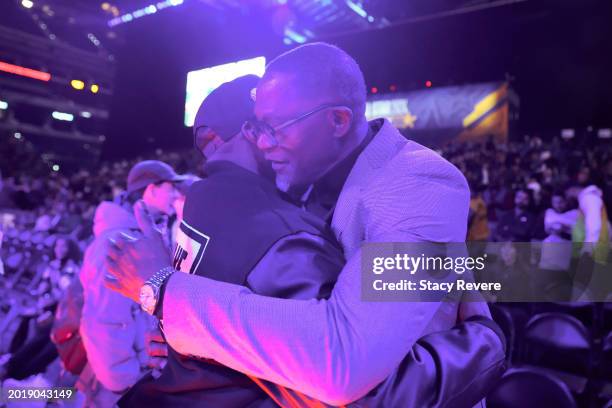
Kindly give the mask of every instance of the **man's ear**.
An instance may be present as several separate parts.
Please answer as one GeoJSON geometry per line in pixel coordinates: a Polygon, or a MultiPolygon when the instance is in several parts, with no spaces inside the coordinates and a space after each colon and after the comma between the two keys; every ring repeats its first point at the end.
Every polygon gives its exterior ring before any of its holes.
{"type": "Polygon", "coordinates": [[[353,114],[351,109],[347,107],[338,107],[329,110],[328,116],[334,130],[334,137],[340,138],[345,136],[349,131],[351,127],[353,118],[353,114]]]}
{"type": "Polygon", "coordinates": [[[151,197],[155,195],[155,191],[157,186],[155,184],[151,183],[152,184],[148,184],[143,193],[143,199],[146,197],[151,197]]]}

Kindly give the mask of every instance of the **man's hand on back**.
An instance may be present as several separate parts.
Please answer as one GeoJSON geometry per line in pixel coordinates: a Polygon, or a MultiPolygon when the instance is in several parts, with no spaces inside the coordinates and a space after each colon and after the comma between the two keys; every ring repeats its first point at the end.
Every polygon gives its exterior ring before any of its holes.
{"type": "Polygon", "coordinates": [[[145,348],[149,357],[147,367],[156,370],[161,370],[166,366],[168,355],[168,347],[157,324],[156,326],[145,332],[145,348]]]}
{"type": "Polygon", "coordinates": [[[109,239],[110,246],[106,260],[107,275],[105,281],[107,287],[139,303],[140,290],[145,281],[162,268],[171,265],[171,257],[160,233],[155,227],[152,219],[143,202],[139,201],[135,204],[134,209],[135,216],[142,234],[137,237],[122,233],[117,236],[109,239]]]}

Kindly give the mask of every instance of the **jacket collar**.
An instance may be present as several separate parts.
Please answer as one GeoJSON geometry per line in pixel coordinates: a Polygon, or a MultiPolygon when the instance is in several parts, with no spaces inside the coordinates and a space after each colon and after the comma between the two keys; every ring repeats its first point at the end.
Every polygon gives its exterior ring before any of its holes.
{"type": "Polygon", "coordinates": [[[407,139],[386,119],[376,119],[370,122],[370,128],[374,130],[376,134],[372,141],[368,145],[358,159],[355,168],[359,165],[367,165],[374,169],[382,167],[386,163],[407,143],[407,139]],[[368,162],[366,163],[359,163],[361,162],[368,162]]]}

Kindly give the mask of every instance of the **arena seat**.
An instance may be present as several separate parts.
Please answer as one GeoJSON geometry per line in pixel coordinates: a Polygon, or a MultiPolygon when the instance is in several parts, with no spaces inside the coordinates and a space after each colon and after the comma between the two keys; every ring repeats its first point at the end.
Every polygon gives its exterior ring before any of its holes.
{"type": "Polygon", "coordinates": [[[553,302],[549,303],[540,303],[536,304],[537,313],[558,312],[570,315],[575,317],[579,320],[592,332],[595,321],[595,304],[592,302],[553,302]]]}
{"type": "Polygon", "coordinates": [[[514,349],[512,353],[512,363],[521,363],[524,353],[524,337],[526,325],[532,315],[531,304],[511,303],[495,303],[496,307],[501,308],[508,312],[512,319],[515,339],[514,344],[514,349]]]}
{"type": "Polygon", "coordinates": [[[577,408],[576,402],[567,386],[563,382],[551,375],[526,369],[510,369],[502,378],[496,387],[487,397],[487,406],[490,408],[540,408],[544,407],[567,408],[577,408]]]}
{"type": "Polygon", "coordinates": [[[506,338],[506,359],[507,363],[511,363],[514,352],[516,336],[515,331],[513,319],[511,314],[507,309],[496,304],[491,304],[490,309],[494,321],[499,325],[503,332],[506,338]]]}
{"type": "Polygon", "coordinates": [[[539,314],[531,318],[525,327],[525,337],[526,349],[524,361],[530,364],[542,366],[586,376],[590,374],[592,362],[591,347],[591,337],[589,332],[583,324],[575,317],[563,313],[551,312],[539,314]]]}

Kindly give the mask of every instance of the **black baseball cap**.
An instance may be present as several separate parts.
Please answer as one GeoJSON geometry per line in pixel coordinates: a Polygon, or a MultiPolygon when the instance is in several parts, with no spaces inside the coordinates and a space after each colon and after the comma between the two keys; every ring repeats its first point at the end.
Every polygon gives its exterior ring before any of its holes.
{"type": "Polygon", "coordinates": [[[200,106],[195,118],[193,127],[194,131],[194,136],[198,128],[205,126],[211,128],[222,140],[227,141],[239,133],[244,122],[253,117],[254,103],[254,90],[259,82],[260,78],[254,75],[247,75],[235,79],[219,86],[206,97],[200,106]]]}
{"type": "Polygon", "coordinates": [[[127,180],[127,192],[130,193],[145,188],[147,185],[165,182],[179,182],[184,181],[189,177],[187,176],[177,174],[169,164],[156,160],[145,160],[136,164],[130,169],[127,180]]]}

